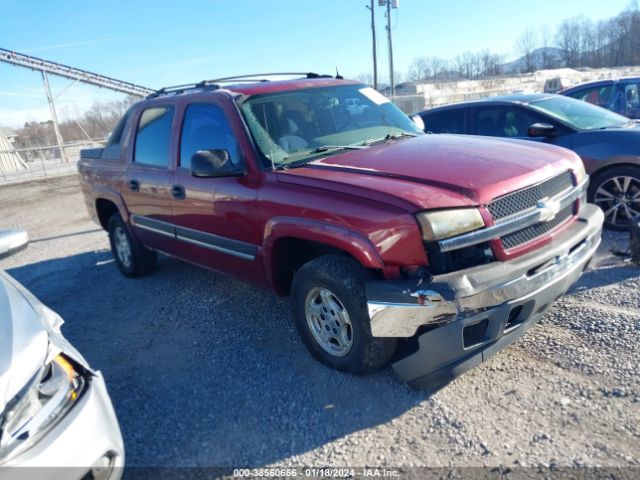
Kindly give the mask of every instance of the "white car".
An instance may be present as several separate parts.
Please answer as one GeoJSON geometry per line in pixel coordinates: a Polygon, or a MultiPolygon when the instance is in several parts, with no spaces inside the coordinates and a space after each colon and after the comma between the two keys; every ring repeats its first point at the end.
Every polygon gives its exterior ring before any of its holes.
{"type": "MultiPolygon", "coordinates": [[[[60,330],[63,320],[5,272],[0,271],[0,479],[15,478],[18,471],[10,467],[67,467],[32,470],[41,478],[54,479],[120,479],[124,462],[124,449],[120,429],[102,375],[97,371],[92,370],[84,358],[62,335],[60,330]]],[[[0,233],[0,258],[26,246],[28,240],[25,231],[5,231],[0,233]]],[[[32,469],[19,469],[23,474],[32,469]]]]}

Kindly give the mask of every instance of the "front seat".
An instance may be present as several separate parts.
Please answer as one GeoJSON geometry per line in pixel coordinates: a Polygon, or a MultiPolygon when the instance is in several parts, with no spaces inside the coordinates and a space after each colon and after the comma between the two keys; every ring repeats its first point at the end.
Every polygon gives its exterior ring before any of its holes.
{"type": "Polygon", "coordinates": [[[309,142],[304,138],[306,134],[305,133],[306,123],[302,114],[297,111],[284,111],[281,116],[280,122],[283,135],[279,138],[278,143],[281,148],[288,152],[292,152],[298,150],[303,149],[308,146],[309,142]]]}
{"type": "Polygon", "coordinates": [[[637,95],[637,90],[633,87],[626,89],[626,99],[628,108],[630,108],[634,106],[637,106],[638,102],[637,95]]]}
{"type": "Polygon", "coordinates": [[[518,127],[516,124],[516,118],[515,113],[510,111],[505,113],[502,119],[503,130],[502,135],[508,137],[517,137],[519,133],[518,127]]]}

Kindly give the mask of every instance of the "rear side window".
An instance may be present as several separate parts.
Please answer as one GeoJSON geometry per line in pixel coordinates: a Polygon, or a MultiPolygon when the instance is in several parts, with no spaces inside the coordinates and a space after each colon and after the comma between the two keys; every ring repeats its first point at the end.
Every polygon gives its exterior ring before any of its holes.
{"type": "Polygon", "coordinates": [[[465,133],[465,121],[466,117],[465,113],[466,109],[451,109],[425,115],[423,118],[425,125],[425,132],[438,133],[461,134],[465,133]]]}
{"type": "Polygon", "coordinates": [[[112,160],[116,160],[120,158],[120,153],[123,146],[124,146],[125,140],[124,130],[131,112],[127,112],[120,120],[115,127],[109,138],[101,156],[102,159],[112,160]]]}
{"type": "Polygon", "coordinates": [[[192,104],[187,107],[183,123],[180,151],[180,166],[184,168],[190,168],[190,158],[198,151],[216,150],[221,149],[229,152],[231,163],[236,164],[241,163],[238,143],[224,112],[220,107],[210,104],[192,104]]]}
{"type": "Polygon", "coordinates": [[[607,108],[615,98],[615,84],[609,84],[593,87],[585,88],[569,94],[570,97],[599,106],[607,108]]]}
{"type": "Polygon", "coordinates": [[[165,106],[161,107],[154,107],[144,110],[140,118],[136,135],[134,162],[136,163],[160,167],[168,168],[170,161],[170,155],[169,148],[171,135],[171,131],[174,109],[170,106],[165,106]]]}

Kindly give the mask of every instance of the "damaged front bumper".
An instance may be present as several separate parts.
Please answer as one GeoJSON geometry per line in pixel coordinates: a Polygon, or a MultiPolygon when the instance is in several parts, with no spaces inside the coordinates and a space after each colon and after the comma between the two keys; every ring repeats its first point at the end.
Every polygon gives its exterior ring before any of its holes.
{"type": "Polygon", "coordinates": [[[586,204],[581,210],[577,219],[543,248],[506,262],[496,262],[448,274],[436,276],[418,286],[415,280],[387,281],[372,281],[367,284],[368,308],[373,336],[383,337],[415,337],[415,346],[392,365],[397,373],[415,389],[446,383],[471,368],[514,341],[542,317],[556,299],[563,295],[578,279],[588,264],[600,243],[604,215],[598,207],[586,204]]]}

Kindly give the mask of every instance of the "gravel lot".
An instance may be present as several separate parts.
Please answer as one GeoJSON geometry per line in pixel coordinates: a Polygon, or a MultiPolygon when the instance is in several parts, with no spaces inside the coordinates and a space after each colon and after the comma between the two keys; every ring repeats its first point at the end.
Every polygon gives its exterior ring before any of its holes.
{"type": "Polygon", "coordinates": [[[640,385],[638,363],[640,348],[640,269],[607,253],[614,242],[625,248],[626,235],[608,233],[592,270],[584,274],[578,285],[517,343],[437,392],[414,392],[397,379],[390,367],[363,379],[335,372],[312,360],[295,333],[287,301],[268,291],[168,258],[162,258],[155,275],[130,281],[119,274],[111,259],[106,234],[89,220],[75,176],[0,188],[0,228],[19,227],[29,230],[31,246],[0,264],[66,320],[63,333],[105,377],[124,435],[128,466],[265,466],[269,465],[324,466],[640,466],[640,385]]]}

